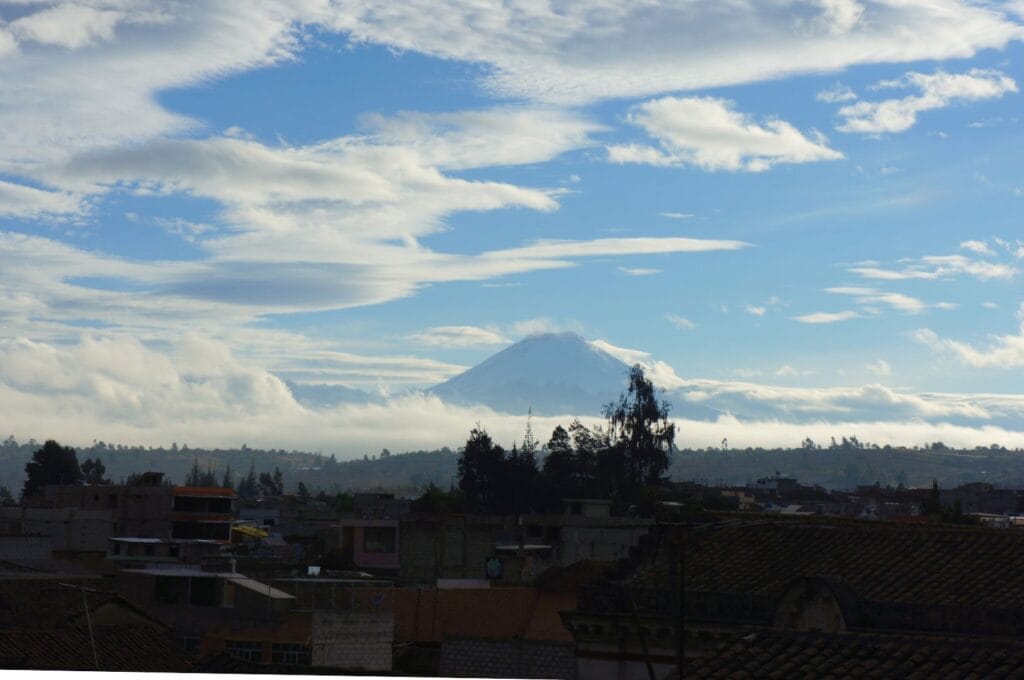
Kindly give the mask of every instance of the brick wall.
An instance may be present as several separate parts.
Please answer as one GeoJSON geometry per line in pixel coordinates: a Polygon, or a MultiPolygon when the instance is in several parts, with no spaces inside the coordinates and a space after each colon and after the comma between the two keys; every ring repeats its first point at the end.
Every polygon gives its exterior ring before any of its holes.
{"type": "Polygon", "coordinates": [[[576,662],[573,644],[517,640],[492,640],[465,638],[447,638],[442,642],[440,669],[440,676],[469,676],[503,678],[557,678],[563,680],[576,680],[576,662]]]}

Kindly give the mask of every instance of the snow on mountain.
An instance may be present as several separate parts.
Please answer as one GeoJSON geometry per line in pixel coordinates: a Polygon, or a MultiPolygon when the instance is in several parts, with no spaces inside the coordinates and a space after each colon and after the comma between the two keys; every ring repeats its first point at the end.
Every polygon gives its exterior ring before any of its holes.
{"type": "Polygon", "coordinates": [[[599,415],[604,404],[616,400],[626,386],[629,367],[617,358],[593,345],[575,333],[551,333],[531,336],[506,348],[474,367],[427,391],[450,403],[467,405],[482,404],[505,413],[525,413],[529,408],[539,415],[599,415]]]}

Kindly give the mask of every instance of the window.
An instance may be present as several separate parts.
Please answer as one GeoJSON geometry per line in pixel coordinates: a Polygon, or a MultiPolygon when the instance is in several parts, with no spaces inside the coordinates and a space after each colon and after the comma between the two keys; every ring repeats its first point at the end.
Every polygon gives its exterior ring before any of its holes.
{"type": "Polygon", "coordinates": [[[262,643],[258,641],[234,640],[225,640],[225,651],[235,657],[247,661],[258,663],[262,663],[262,643]]]}
{"type": "Polygon", "coordinates": [[[396,552],[396,529],[393,527],[368,527],[364,528],[363,547],[364,552],[369,553],[392,553],[396,552]]]}
{"type": "Polygon", "coordinates": [[[194,606],[217,606],[219,601],[218,596],[218,579],[212,578],[192,578],[190,586],[190,599],[189,603],[194,606]]]}
{"type": "Polygon", "coordinates": [[[276,664],[295,665],[310,665],[310,651],[308,647],[302,644],[288,643],[273,643],[272,648],[272,662],[276,664]]]}

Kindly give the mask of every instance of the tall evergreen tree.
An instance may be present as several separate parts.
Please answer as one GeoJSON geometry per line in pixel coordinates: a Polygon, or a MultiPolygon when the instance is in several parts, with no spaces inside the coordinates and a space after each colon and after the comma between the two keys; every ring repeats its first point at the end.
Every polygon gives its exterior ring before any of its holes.
{"type": "Polygon", "coordinates": [[[493,513],[500,512],[501,488],[505,471],[505,451],[499,446],[495,445],[487,432],[478,424],[471,432],[465,446],[458,459],[458,470],[459,488],[463,494],[465,507],[468,512],[485,513],[493,513]]]}

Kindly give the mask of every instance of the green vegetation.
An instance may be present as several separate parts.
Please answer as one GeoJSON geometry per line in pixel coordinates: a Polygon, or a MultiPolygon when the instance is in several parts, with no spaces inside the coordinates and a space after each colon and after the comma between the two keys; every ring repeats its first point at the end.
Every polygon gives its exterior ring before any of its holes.
{"type": "Polygon", "coordinates": [[[628,389],[618,400],[606,406],[607,428],[588,429],[576,419],[567,431],[560,426],[556,427],[547,446],[548,453],[541,468],[537,467],[537,449],[529,423],[520,449],[514,445],[510,453],[494,443],[479,423],[472,431],[458,461],[459,485],[465,510],[477,513],[507,515],[526,511],[559,510],[562,499],[568,497],[588,497],[607,498],[624,503],[653,504],[652,490],[664,483],[676,429],[668,420],[669,404],[657,399],[655,389],[638,365],[631,369],[628,389]]]}

